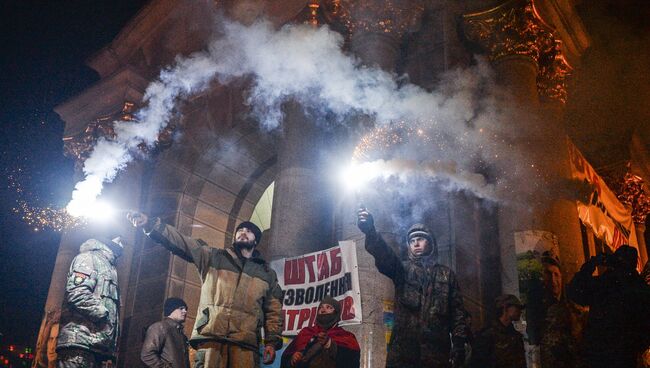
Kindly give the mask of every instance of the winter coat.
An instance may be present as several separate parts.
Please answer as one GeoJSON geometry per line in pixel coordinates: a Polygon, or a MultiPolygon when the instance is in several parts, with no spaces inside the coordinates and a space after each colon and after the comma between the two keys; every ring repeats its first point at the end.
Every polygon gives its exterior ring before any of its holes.
{"type": "Polygon", "coordinates": [[[221,249],[211,247],[201,240],[197,240],[184,236],[174,227],[161,223],[160,219],[156,219],[148,235],[152,239],[161,244],[174,253],[195,264],[199,272],[202,283],[198,311],[190,342],[196,348],[202,342],[214,341],[233,343],[252,350],[257,351],[261,341],[260,328],[264,326],[265,336],[264,344],[273,345],[278,351],[282,346],[281,334],[283,328],[282,309],[282,291],[278,284],[276,274],[260,256],[256,250],[250,259],[241,259],[233,248],[221,249]]]}
{"type": "Polygon", "coordinates": [[[636,271],[626,274],[607,270],[602,276],[592,276],[593,270],[586,263],[567,286],[567,294],[570,299],[581,305],[590,307],[587,323],[584,335],[584,345],[585,359],[590,367],[635,367],[637,355],[644,351],[650,343],[650,288],[643,280],[636,271]]]}
{"type": "Polygon", "coordinates": [[[183,325],[168,317],[151,325],[147,330],[140,356],[142,361],[147,367],[154,368],[189,368],[188,340],[183,331],[183,325]]]}
{"type": "Polygon", "coordinates": [[[315,326],[303,328],[296,337],[287,347],[282,355],[281,362],[281,368],[291,368],[291,359],[294,353],[299,352],[303,353],[303,357],[307,355],[306,351],[320,347],[315,345],[314,340],[319,333],[325,331],[332,341],[329,349],[322,348],[308,363],[300,365],[301,368],[360,368],[360,348],[355,335],[337,326],[326,330],[316,324],[315,326]]]}
{"type": "Polygon", "coordinates": [[[540,351],[542,367],[567,368],[579,368],[584,366],[581,357],[579,349],[583,330],[586,319],[586,311],[582,310],[579,306],[563,297],[559,301],[552,297],[548,297],[543,301],[544,310],[543,323],[541,327],[541,334],[540,351]]]}
{"type": "Polygon", "coordinates": [[[447,267],[436,263],[434,257],[425,257],[418,260],[414,259],[401,260],[377,232],[372,232],[366,235],[365,248],[374,257],[376,266],[381,273],[392,279],[395,289],[394,324],[387,357],[387,367],[419,367],[426,366],[445,367],[449,365],[451,345],[450,334],[454,340],[465,341],[467,337],[465,319],[466,315],[460,290],[454,272],[447,267]]]}
{"type": "Polygon", "coordinates": [[[470,368],[526,368],[526,362],[524,345],[522,335],[514,329],[512,323],[505,327],[498,319],[488,327],[480,331],[475,338],[472,348],[472,358],[470,368]]]}
{"type": "Polygon", "coordinates": [[[67,348],[78,348],[109,357],[114,357],[119,331],[119,310],[120,304],[117,275],[115,264],[116,257],[109,247],[100,241],[93,239],[89,239],[81,245],[79,254],[73,260],[69,270],[61,316],[59,333],[57,343],[57,350],[67,348]]]}

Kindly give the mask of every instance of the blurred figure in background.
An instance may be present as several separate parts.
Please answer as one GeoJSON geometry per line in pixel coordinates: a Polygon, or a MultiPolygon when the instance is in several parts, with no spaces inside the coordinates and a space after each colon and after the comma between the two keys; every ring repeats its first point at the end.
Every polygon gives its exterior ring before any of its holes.
{"type": "Polygon", "coordinates": [[[603,254],[590,258],[574,276],[567,288],[567,294],[570,299],[581,305],[590,307],[589,315],[584,338],[584,359],[590,368],[628,368],[637,366],[637,360],[643,351],[647,349],[650,342],[650,287],[644,281],[636,270],[638,259],[637,250],[629,245],[621,245],[611,257],[603,254]],[[598,265],[606,266],[606,271],[600,276],[592,276],[598,265]]]}

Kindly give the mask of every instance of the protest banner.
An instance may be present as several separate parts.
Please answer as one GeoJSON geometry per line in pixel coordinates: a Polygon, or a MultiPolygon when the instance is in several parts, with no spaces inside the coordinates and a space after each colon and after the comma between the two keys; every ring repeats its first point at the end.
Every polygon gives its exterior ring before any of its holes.
{"type": "Polygon", "coordinates": [[[299,256],[274,260],[270,264],[277,274],[279,283],[283,291],[283,298],[284,335],[294,336],[304,327],[312,326],[315,320],[317,307],[324,296],[329,295],[341,302],[341,326],[361,323],[362,316],[355,242],[351,241],[340,241],[339,245],[328,249],[299,256]]]}

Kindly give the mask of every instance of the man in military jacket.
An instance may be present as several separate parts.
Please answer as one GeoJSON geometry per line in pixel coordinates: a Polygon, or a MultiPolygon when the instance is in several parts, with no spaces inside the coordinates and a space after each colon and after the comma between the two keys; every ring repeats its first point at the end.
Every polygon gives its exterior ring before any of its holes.
{"type": "Polygon", "coordinates": [[[183,235],[174,227],[162,223],[160,219],[150,219],[143,213],[130,213],[127,218],[136,226],[141,227],[149,237],[174,253],[191,262],[197,267],[202,283],[198,311],[190,342],[197,350],[194,368],[246,368],[259,366],[259,345],[264,344],[264,362],[269,365],[275,358],[275,351],[282,347],[281,335],[283,327],[282,310],[282,291],[279,286],[276,274],[262,258],[255,249],[262,235],[261,230],[251,222],[242,222],[236,228],[232,246],[222,249],[211,247],[201,240],[193,239],[183,235]],[[259,330],[264,327],[264,342],[259,330]]]}
{"type": "Polygon", "coordinates": [[[543,284],[541,336],[540,348],[542,367],[567,368],[579,368],[584,366],[580,356],[579,347],[583,329],[586,321],[586,312],[577,305],[566,298],[559,259],[554,253],[548,251],[542,254],[541,261],[543,269],[543,284]]]}
{"type": "Polygon", "coordinates": [[[516,296],[509,294],[498,297],[496,301],[497,309],[500,313],[499,317],[489,326],[480,331],[475,338],[472,353],[471,368],[526,368],[526,363],[524,345],[522,336],[514,327],[512,322],[520,320],[523,305],[516,296]]]}
{"type": "Polygon", "coordinates": [[[59,333],[57,341],[58,368],[91,368],[100,367],[104,361],[114,360],[117,340],[119,335],[119,312],[120,302],[116,266],[116,259],[122,254],[122,247],[118,239],[110,240],[103,240],[89,239],[81,245],[79,254],[73,259],[67,279],[64,301],[62,308],[59,333]]]}
{"type": "Polygon", "coordinates": [[[366,235],[365,248],[374,257],[376,266],[381,273],[392,279],[395,287],[395,320],[387,357],[386,367],[450,367],[450,351],[454,366],[461,366],[464,361],[466,334],[466,315],[460,290],[454,272],[447,267],[436,263],[437,250],[433,234],[423,224],[416,224],[408,230],[408,259],[402,259],[389,247],[375,229],[373,216],[363,207],[358,212],[358,227],[366,235]]]}

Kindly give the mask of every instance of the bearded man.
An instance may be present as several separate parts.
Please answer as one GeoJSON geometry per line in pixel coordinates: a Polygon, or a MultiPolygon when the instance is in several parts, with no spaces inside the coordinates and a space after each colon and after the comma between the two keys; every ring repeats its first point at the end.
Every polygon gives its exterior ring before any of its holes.
{"type": "Polygon", "coordinates": [[[314,326],[303,328],[283,353],[281,368],[293,367],[298,368],[360,368],[360,348],[355,335],[337,326],[340,319],[341,307],[339,302],[330,296],[326,296],[321,302],[317,310],[317,314],[314,326]]]}
{"type": "Polygon", "coordinates": [[[281,308],[282,291],[277,283],[277,275],[260,256],[255,249],[262,235],[261,230],[252,222],[242,222],[236,228],[232,246],[222,249],[211,247],[201,240],[185,236],[172,226],[162,223],[159,218],[151,219],[143,213],[129,213],[127,217],[135,227],[140,227],[153,240],[196,266],[199,272],[202,284],[197,316],[189,343],[197,350],[194,368],[246,368],[259,366],[259,347],[262,342],[260,327],[264,328],[264,347],[263,360],[266,365],[272,363],[275,358],[275,351],[282,347],[281,335],[283,327],[281,308]]]}
{"type": "Polygon", "coordinates": [[[392,250],[375,229],[373,217],[364,207],[358,210],[358,227],[365,235],[365,249],[375,258],[375,264],[379,271],[393,281],[395,289],[395,320],[388,351],[386,367],[414,368],[427,367],[437,368],[450,366],[459,367],[463,365],[465,360],[465,345],[467,341],[466,312],[456,277],[453,271],[447,267],[437,263],[437,247],[433,233],[422,224],[415,224],[408,230],[407,237],[408,257],[404,260],[392,250]]]}

